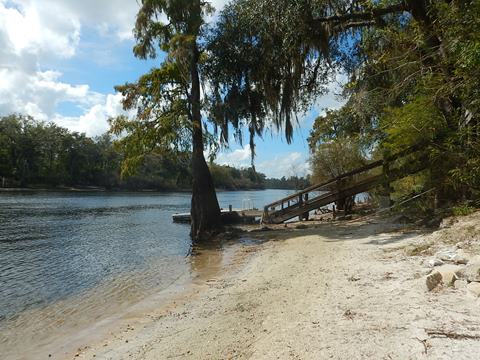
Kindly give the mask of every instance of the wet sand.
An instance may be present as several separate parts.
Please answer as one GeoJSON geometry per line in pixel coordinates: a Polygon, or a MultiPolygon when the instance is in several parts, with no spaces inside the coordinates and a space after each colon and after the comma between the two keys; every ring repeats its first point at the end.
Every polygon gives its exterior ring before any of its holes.
{"type": "Polygon", "coordinates": [[[114,281],[96,287],[80,295],[68,298],[37,309],[32,309],[24,312],[0,326],[0,351],[2,360],[37,359],[48,358],[59,359],[70,358],[87,344],[109,336],[128,319],[145,317],[147,313],[154,313],[161,306],[168,308],[175,305],[177,301],[191,297],[206,280],[218,275],[226,268],[231,268],[243,254],[242,248],[249,246],[247,240],[234,243],[230,242],[208,247],[194,249],[194,254],[186,258],[177,258],[179,270],[185,268],[180,277],[173,278],[174,272],[167,278],[162,274],[162,290],[148,296],[144,295],[153,289],[144,289],[144,284],[140,284],[144,277],[151,278],[151,273],[126,274],[125,278],[119,277],[114,281]],[[163,284],[170,280],[170,285],[163,284]]]}
{"type": "Polygon", "coordinates": [[[422,258],[406,255],[404,248],[419,241],[429,233],[379,219],[368,221],[338,224],[318,224],[306,229],[286,229],[255,233],[263,242],[256,245],[239,245],[228,261],[205,257],[201,261],[211,262],[210,267],[200,263],[198,268],[211,269],[180,291],[151,297],[121,315],[107,333],[92,331],[74,353],[56,351],[51,358],[100,359],[368,359],[479,359],[480,341],[473,339],[452,339],[427,336],[426,329],[454,329],[460,332],[479,332],[480,315],[478,299],[466,296],[452,287],[436,292],[427,292],[425,286],[425,269],[422,258]]]}

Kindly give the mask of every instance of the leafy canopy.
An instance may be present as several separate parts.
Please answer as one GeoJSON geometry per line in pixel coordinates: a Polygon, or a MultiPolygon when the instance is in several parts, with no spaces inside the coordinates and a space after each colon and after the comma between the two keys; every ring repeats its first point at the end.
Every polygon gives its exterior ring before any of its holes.
{"type": "MultiPolygon", "coordinates": [[[[158,68],[154,68],[135,82],[115,87],[123,96],[123,105],[126,110],[136,111],[136,119],[130,119],[124,116],[111,120],[111,132],[119,137],[117,144],[126,155],[122,170],[122,175],[131,175],[143,160],[145,155],[154,151],[158,153],[183,152],[191,150],[193,125],[191,90],[191,66],[199,61],[198,46],[205,25],[204,16],[211,13],[213,9],[208,3],[184,0],[167,1],[157,0],[142,0],[140,10],[137,17],[134,33],[137,43],[134,49],[135,55],[142,59],[166,56],[158,68]]],[[[206,136],[210,144],[214,144],[213,138],[206,136]]]]}

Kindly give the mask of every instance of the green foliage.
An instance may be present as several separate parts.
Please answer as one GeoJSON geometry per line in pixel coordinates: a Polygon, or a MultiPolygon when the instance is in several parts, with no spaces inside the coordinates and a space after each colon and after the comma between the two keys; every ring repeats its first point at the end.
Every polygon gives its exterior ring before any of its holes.
{"type": "MultiPolygon", "coordinates": [[[[142,76],[137,82],[115,87],[124,96],[123,105],[125,109],[136,110],[135,120],[122,117],[111,120],[111,132],[118,136],[117,147],[126,155],[122,167],[122,176],[132,176],[148,153],[173,154],[191,151],[197,142],[193,139],[195,130],[200,130],[203,135],[203,147],[209,149],[213,160],[220,146],[217,132],[210,134],[206,125],[202,125],[201,111],[210,109],[207,99],[201,99],[197,76],[203,84],[203,91],[207,89],[207,76],[201,72],[208,68],[203,66],[209,57],[204,49],[206,45],[206,25],[203,19],[214,12],[208,2],[179,0],[172,1],[152,0],[142,0],[134,31],[137,42],[133,52],[140,58],[156,58],[162,50],[167,55],[159,67],[142,76]]],[[[231,125],[239,135],[245,124],[230,117],[223,125],[227,130],[231,125]]],[[[263,125],[247,125],[252,135],[262,135],[263,125]]],[[[228,144],[228,135],[220,138],[222,144],[228,144]]],[[[249,143],[254,150],[253,136],[249,143]]],[[[241,141],[243,136],[238,136],[237,140],[241,141]]]]}
{"type": "Polygon", "coordinates": [[[366,164],[367,159],[363,153],[362,148],[358,140],[354,138],[339,138],[332,141],[318,144],[311,147],[311,156],[310,161],[312,172],[312,178],[315,183],[322,183],[361,166],[366,164]]]}
{"type": "Polygon", "coordinates": [[[342,109],[330,112],[316,120],[309,140],[311,147],[343,137],[358,137],[364,149],[370,149],[374,157],[383,157],[419,144],[427,145],[424,151],[410,156],[406,162],[423,162],[428,171],[417,177],[413,188],[408,177],[397,190],[398,197],[407,196],[414,192],[436,187],[439,203],[478,197],[480,186],[479,98],[480,80],[480,3],[476,1],[420,1],[399,2],[364,2],[354,3],[351,8],[338,6],[337,2],[318,2],[331,9],[335,15],[316,14],[319,23],[331,27],[330,40],[334,42],[336,34],[346,34],[352,27],[356,31],[350,34],[351,47],[337,48],[342,55],[336,57],[337,63],[351,77],[343,92],[349,99],[342,109]]]}
{"type": "Polygon", "coordinates": [[[390,195],[392,200],[396,203],[398,203],[408,199],[422,192],[425,186],[429,181],[429,175],[428,171],[424,171],[416,174],[406,176],[391,183],[392,191],[390,195]]]}
{"type": "Polygon", "coordinates": [[[466,216],[471,214],[477,210],[477,209],[467,204],[463,204],[456,206],[452,209],[453,215],[458,216],[466,216]]]}
{"type": "Polygon", "coordinates": [[[203,25],[204,25],[204,16],[212,14],[213,10],[212,6],[208,3],[194,0],[175,0],[171,1],[161,0],[140,0],[141,6],[137,16],[134,32],[137,43],[134,48],[134,53],[137,57],[145,59],[146,57],[157,58],[159,48],[165,52],[170,52],[174,43],[181,37],[186,38],[190,41],[196,41],[196,37],[200,34],[203,25]],[[162,21],[161,18],[166,18],[166,22],[162,21]]]}
{"type": "Polygon", "coordinates": [[[265,174],[257,173],[253,168],[239,169],[227,166],[220,166],[211,162],[210,169],[214,181],[215,187],[219,189],[231,190],[246,189],[265,189],[265,174]]]}
{"type": "Polygon", "coordinates": [[[96,185],[109,187],[114,185],[118,176],[114,170],[118,167],[120,156],[113,152],[110,139],[107,135],[96,139],[87,138],[84,134],[72,133],[51,123],[38,122],[29,117],[11,115],[0,119],[0,140],[2,149],[0,153],[1,159],[0,176],[7,178],[14,185],[24,186],[35,185],[55,186],[60,185],[96,185]]]}
{"type": "Polygon", "coordinates": [[[447,125],[433,102],[433,96],[420,94],[413,96],[411,100],[402,106],[392,107],[386,108],[380,122],[380,126],[384,134],[383,148],[393,154],[417,144],[430,143],[436,139],[440,134],[446,131],[447,125]]]}
{"type": "Polygon", "coordinates": [[[191,147],[191,138],[192,124],[190,120],[189,107],[185,90],[186,83],[177,64],[166,61],[160,68],[153,69],[147,74],[141,76],[137,83],[117,86],[116,90],[122,93],[124,109],[137,109],[137,116],[133,119],[122,116],[110,120],[111,128],[111,133],[117,136],[117,146],[126,156],[122,166],[122,176],[133,175],[143,160],[145,155],[154,152],[160,153],[189,151],[191,147]]]}
{"type": "MultiPolygon", "coordinates": [[[[250,145],[254,156],[254,137],[262,134],[265,128],[269,125],[283,130],[288,143],[291,141],[297,113],[308,110],[310,104],[324,89],[322,85],[327,82],[330,68],[321,55],[322,51],[329,50],[325,42],[311,36],[304,23],[305,19],[311,18],[312,4],[308,1],[289,1],[237,0],[226,6],[208,39],[208,58],[203,70],[212,85],[213,92],[209,98],[211,116],[221,133],[223,139],[228,139],[229,123],[237,130],[247,127],[250,138],[250,145]]],[[[324,40],[328,40],[321,28],[317,28],[316,33],[322,32],[324,40]]],[[[237,132],[236,136],[241,139],[241,134],[237,132]]]]}
{"type": "MultiPolygon", "coordinates": [[[[191,158],[188,152],[154,152],[140,157],[135,165],[136,171],[130,175],[121,178],[120,173],[125,165],[125,159],[122,150],[121,141],[114,146],[109,133],[92,139],[78,133],[71,132],[52,123],[39,122],[29,117],[11,115],[0,119],[0,185],[5,177],[7,187],[43,187],[52,188],[65,186],[88,187],[100,187],[112,190],[154,190],[161,191],[190,189],[192,184],[192,176],[190,168],[191,158]]],[[[265,189],[265,175],[250,169],[237,169],[212,163],[210,166],[216,187],[229,190],[252,189],[265,189]]],[[[129,146],[132,142],[126,142],[129,146]]]]}
{"type": "Polygon", "coordinates": [[[434,209],[437,203],[435,191],[424,191],[424,185],[420,175],[418,178],[414,179],[407,177],[395,183],[394,187],[395,191],[392,196],[395,201],[392,211],[398,214],[401,214],[408,219],[422,219],[427,223],[437,222],[439,211],[434,209]],[[409,187],[405,186],[404,191],[399,187],[400,184],[407,185],[408,182],[413,182],[414,187],[409,187]]]}
{"type": "MultiPolygon", "coordinates": [[[[446,49],[445,49],[448,54],[448,64],[452,70],[451,86],[453,91],[461,98],[465,108],[471,114],[478,114],[480,109],[480,16],[480,3],[477,1],[457,1],[448,2],[437,2],[435,8],[439,15],[437,27],[445,39],[446,49]]],[[[478,120],[478,115],[474,115],[474,117],[478,120]]]]}
{"type": "MultiPolygon", "coordinates": [[[[128,176],[135,173],[147,154],[176,154],[192,150],[193,136],[195,128],[202,133],[200,114],[199,85],[195,86],[195,95],[193,84],[198,76],[199,49],[198,44],[204,25],[204,16],[212,12],[211,6],[198,0],[194,1],[178,0],[173,1],[155,0],[141,0],[134,31],[136,42],[134,54],[141,59],[156,58],[161,50],[168,53],[160,65],[141,77],[135,82],[115,87],[123,96],[123,105],[126,110],[136,110],[136,116],[133,120],[122,116],[111,120],[111,132],[117,136],[117,146],[125,156],[122,166],[122,176],[128,176]]],[[[214,143],[211,137],[207,135],[204,140],[210,140],[214,143]]]]}
{"type": "Polygon", "coordinates": [[[144,190],[144,189],[161,191],[186,190],[191,187],[191,182],[190,159],[188,154],[184,153],[180,153],[172,156],[157,154],[153,153],[145,156],[141,163],[137,166],[137,170],[133,175],[122,178],[120,187],[129,190],[144,190]]]}
{"type": "Polygon", "coordinates": [[[298,190],[303,190],[311,185],[310,178],[309,176],[305,177],[291,176],[287,178],[285,176],[279,179],[272,178],[265,179],[265,184],[266,188],[275,189],[298,190]]]}
{"type": "Polygon", "coordinates": [[[309,146],[312,151],[316,146],[326,142],[333,141],[339,138],[345,138],[357,134],[358,138],[368,144],[368,135],[361,118],[347,107],[343,107],[338,110],[327,110],[325,115],[322,115],[315,119],[313,126],[308,139],[309,146]]]}

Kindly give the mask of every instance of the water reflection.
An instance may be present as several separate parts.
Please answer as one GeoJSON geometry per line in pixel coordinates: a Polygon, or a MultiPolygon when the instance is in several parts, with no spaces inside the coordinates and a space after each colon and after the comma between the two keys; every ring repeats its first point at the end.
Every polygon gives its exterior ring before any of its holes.
{"type": "MultiPolygon", "coordinates": [[[[192,247],[188,226],[171,222],[172,213],[189,211],[190,195],[181,193],[169,194],[88,194],[46,193],[0,194],[0,347],[4,356],[9,351],[13,354],[22,349],[26,337],[39,343],[48,343],[56,333],[63,333],[115,314],[134,303],[182,279],[190,277],[207,278],[229,261],[223,245],[192,247]]],[[[269,190],[261,192],[219,192],[219,201],[224,209],[230,204],[239,209],[244,198],[251,198],[258,207],[285,195],[284,191],[269,190]]]]}

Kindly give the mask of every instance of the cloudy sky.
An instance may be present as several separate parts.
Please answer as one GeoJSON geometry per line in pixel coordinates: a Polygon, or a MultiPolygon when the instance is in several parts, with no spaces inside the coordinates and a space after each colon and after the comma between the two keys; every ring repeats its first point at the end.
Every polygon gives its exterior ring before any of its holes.
{"type": "MultiPolygon", "coordinates": [[[[40,120],[51,121],[75,131],[83,132],[92,137],[108,130],[107,119],[122,112],[119,95],[115,93],[114,86],[128,81],[132,81],[155,65],[155,61],[142,61],[135,58],[132,53],[133,40],[131,31],[138,5],[136,0],[0,0],[0,116],[15,113],[29,114],[40,120]]],[[[332,83],[332,93],[319,100],[314,108],[301,119],[301,127],[297,128],[293,144],[289,145],[276,134],[266,134],[264,139],[258,141],[256,166],[258,170],[272,177],[303,175],[308,171],[308,149],[306,138],[316,115],[325,108],[338,107],[339,103],[335,95],[336,84],[332,83]]],[[[248,166],[250,162],[249,148],[233,144],[231,148],[218,155],[217,162],[237,166],[248,166]]],[[[226,0],[213,0],[213,4],[217,10],[222,8],[226,0]]]]}

